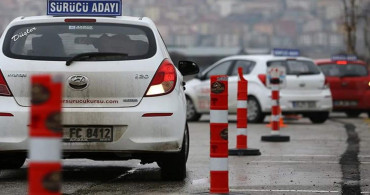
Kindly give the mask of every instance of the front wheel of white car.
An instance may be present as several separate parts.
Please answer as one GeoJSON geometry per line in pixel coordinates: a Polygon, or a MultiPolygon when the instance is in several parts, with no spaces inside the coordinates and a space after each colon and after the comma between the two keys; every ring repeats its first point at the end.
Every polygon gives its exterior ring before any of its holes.
{"type": "Polygon", "coordinates": [[[190,144],[188,125],[186,124],[182,146],[182,150],[178,153],[170,154],[165,156],[160,160],[156,163],[160,166],[161,170],[161,176],[163,180],[181,181],[185,179],[186,177],[186,163],[188,158],[189,150],[189,142],[190,144]]]}
{"type": "Polygon", "coordinates": [[[186,97],[187,109],[186,115],[187,121],[198,121],[200,119],[201,115],[202,114],[197,113],[196,108],[195,110],[195,106],[192,100],[188,97],[186,97]]]}
{"type": "Polygon", "coordinates": [[[248,102],[248,121],[252,123],[261,123],[263,122],[265,118],[265,114],[262,113],[261,107],[258,101],[255,97],[249,97],[248,102]]]}

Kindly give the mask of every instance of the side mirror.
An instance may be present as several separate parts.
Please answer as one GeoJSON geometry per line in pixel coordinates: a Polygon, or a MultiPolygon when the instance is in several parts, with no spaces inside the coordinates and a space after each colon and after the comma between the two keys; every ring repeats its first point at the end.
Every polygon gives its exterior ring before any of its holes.
{"type": "Polygon", "coordinates": [[[184,76],[191,75],[199,73],[199,68],[197,64],[193,62],[189,61],[180,61],[178,65],[179,69],[179,70],[182,74],[184,76]]]}

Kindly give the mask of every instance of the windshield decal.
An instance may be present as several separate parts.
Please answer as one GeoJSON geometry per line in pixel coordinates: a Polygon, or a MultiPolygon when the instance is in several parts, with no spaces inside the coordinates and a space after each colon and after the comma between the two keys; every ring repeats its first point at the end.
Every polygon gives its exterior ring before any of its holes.
{"type": "Polygon", "coordinates": [[[18,40],[19,38],[26,37],[31,33],[37,30],[37,28],[35,27],[31,28],[26,30],[26,31],[19,33],[15,35],[11,38],[14,42],[18,40]]]}

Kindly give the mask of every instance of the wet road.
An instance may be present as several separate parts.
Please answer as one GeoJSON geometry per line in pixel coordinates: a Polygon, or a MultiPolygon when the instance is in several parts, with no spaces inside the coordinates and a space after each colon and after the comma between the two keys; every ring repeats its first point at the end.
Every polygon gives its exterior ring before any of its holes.
{"type": "MultiPolygon", "coordinates": [[[[335,115],[323,125],[313,125],[306,119],[288,122],[288,127],[283,129],[280,133],[290,136],[291,141],[286,143],[272,143],[260,141],[262,135],[268,135],[271,131],[264,125],[249,125],[248,129],[249,137],[249,147],[260,149],[262,156],[236,157],[229,157],[229,164],[230,192],[244,194],[343,194],[370,194],[370,121],[365,119],[366,115],[356,119],[350,119],[343,117],[345,115],[335,115]]],[[[201,122],[189,123],[191,136],[190,153],[187,169],[187,179],[182,182],[166,182],[160,180],[160,170],[156,164],[140,165],[138,160],[122,161],[108,161],[104,162],[87,160],[63,160],[63,194],[206,194],[209,190],[209,125],[206,116],[201,119],[201,122]]],[[[22,169],[2,171],[0,175],[0,194],[27,194],[27,172],[26,165],[22,169]]],[[[229,125],[229,148],[235,147],[236,122],[234,117],[230,117],[231,121],[229,125]]]]}

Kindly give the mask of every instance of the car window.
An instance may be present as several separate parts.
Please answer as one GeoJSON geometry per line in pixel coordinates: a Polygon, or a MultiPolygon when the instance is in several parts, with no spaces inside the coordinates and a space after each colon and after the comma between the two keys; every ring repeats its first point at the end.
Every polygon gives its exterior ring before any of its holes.
{"type": "MultiPolygon", "coordinates": [[[[148,58],[154,55],[156,51],[155,39],[152,31],[146,27],[131,25],[92,23],[62,23],[60,24],[41,24],[16,26],[10,29],[6,36],[3,49],[5,54],[9,57],[21,59],[40,60],[66,60],[78,54],[92,52],[123,53],[129,55],[125,59],[131,60],[134,59],[143,59],[148,58]]],[[[93,61],[97,60],[101,61],[102,59],[87,59],[93,61]]],[[[111,60],[108,57],[102,60],[111,60]]]]}
{"type": "Polygon", "coordinates": [[[243,60],[237,60],[235,64],[231,75],[235,76],[238,75],[238,69],[239,67],[243,68],[243,74],[250,74],[250,73],[253,69],[255,66],[255,62],[251,61],[243,60]]]}
{"type": "Polygon", "coordinates": [[[326,76],[343,77],[357,77],[366,76],[368,75],[368,71],[366,67],[362,65],[354,64],[341,65],[333,64],[326,64],[320,66],[321,69],[326,76]]]}
{"type": "Polygon", "coordinates": [[[286,74],[289,75],[311,75],[320,74],[320,70],[319,69],[314,63],[310,61],[298,60],[281,60],[279,61],[269,61],[267,65],[268,67],[281,66],[286,68],[286,74]]]}
{"type": "Polygon", "coordinates": [[[213,75],[228,75],[230,69],[232,64],[233,64],[233,61],[227,61],[225,62],[224,62],[211,69],[210,71],[206,73],[206,78],[208,79],[213,75]]]}

